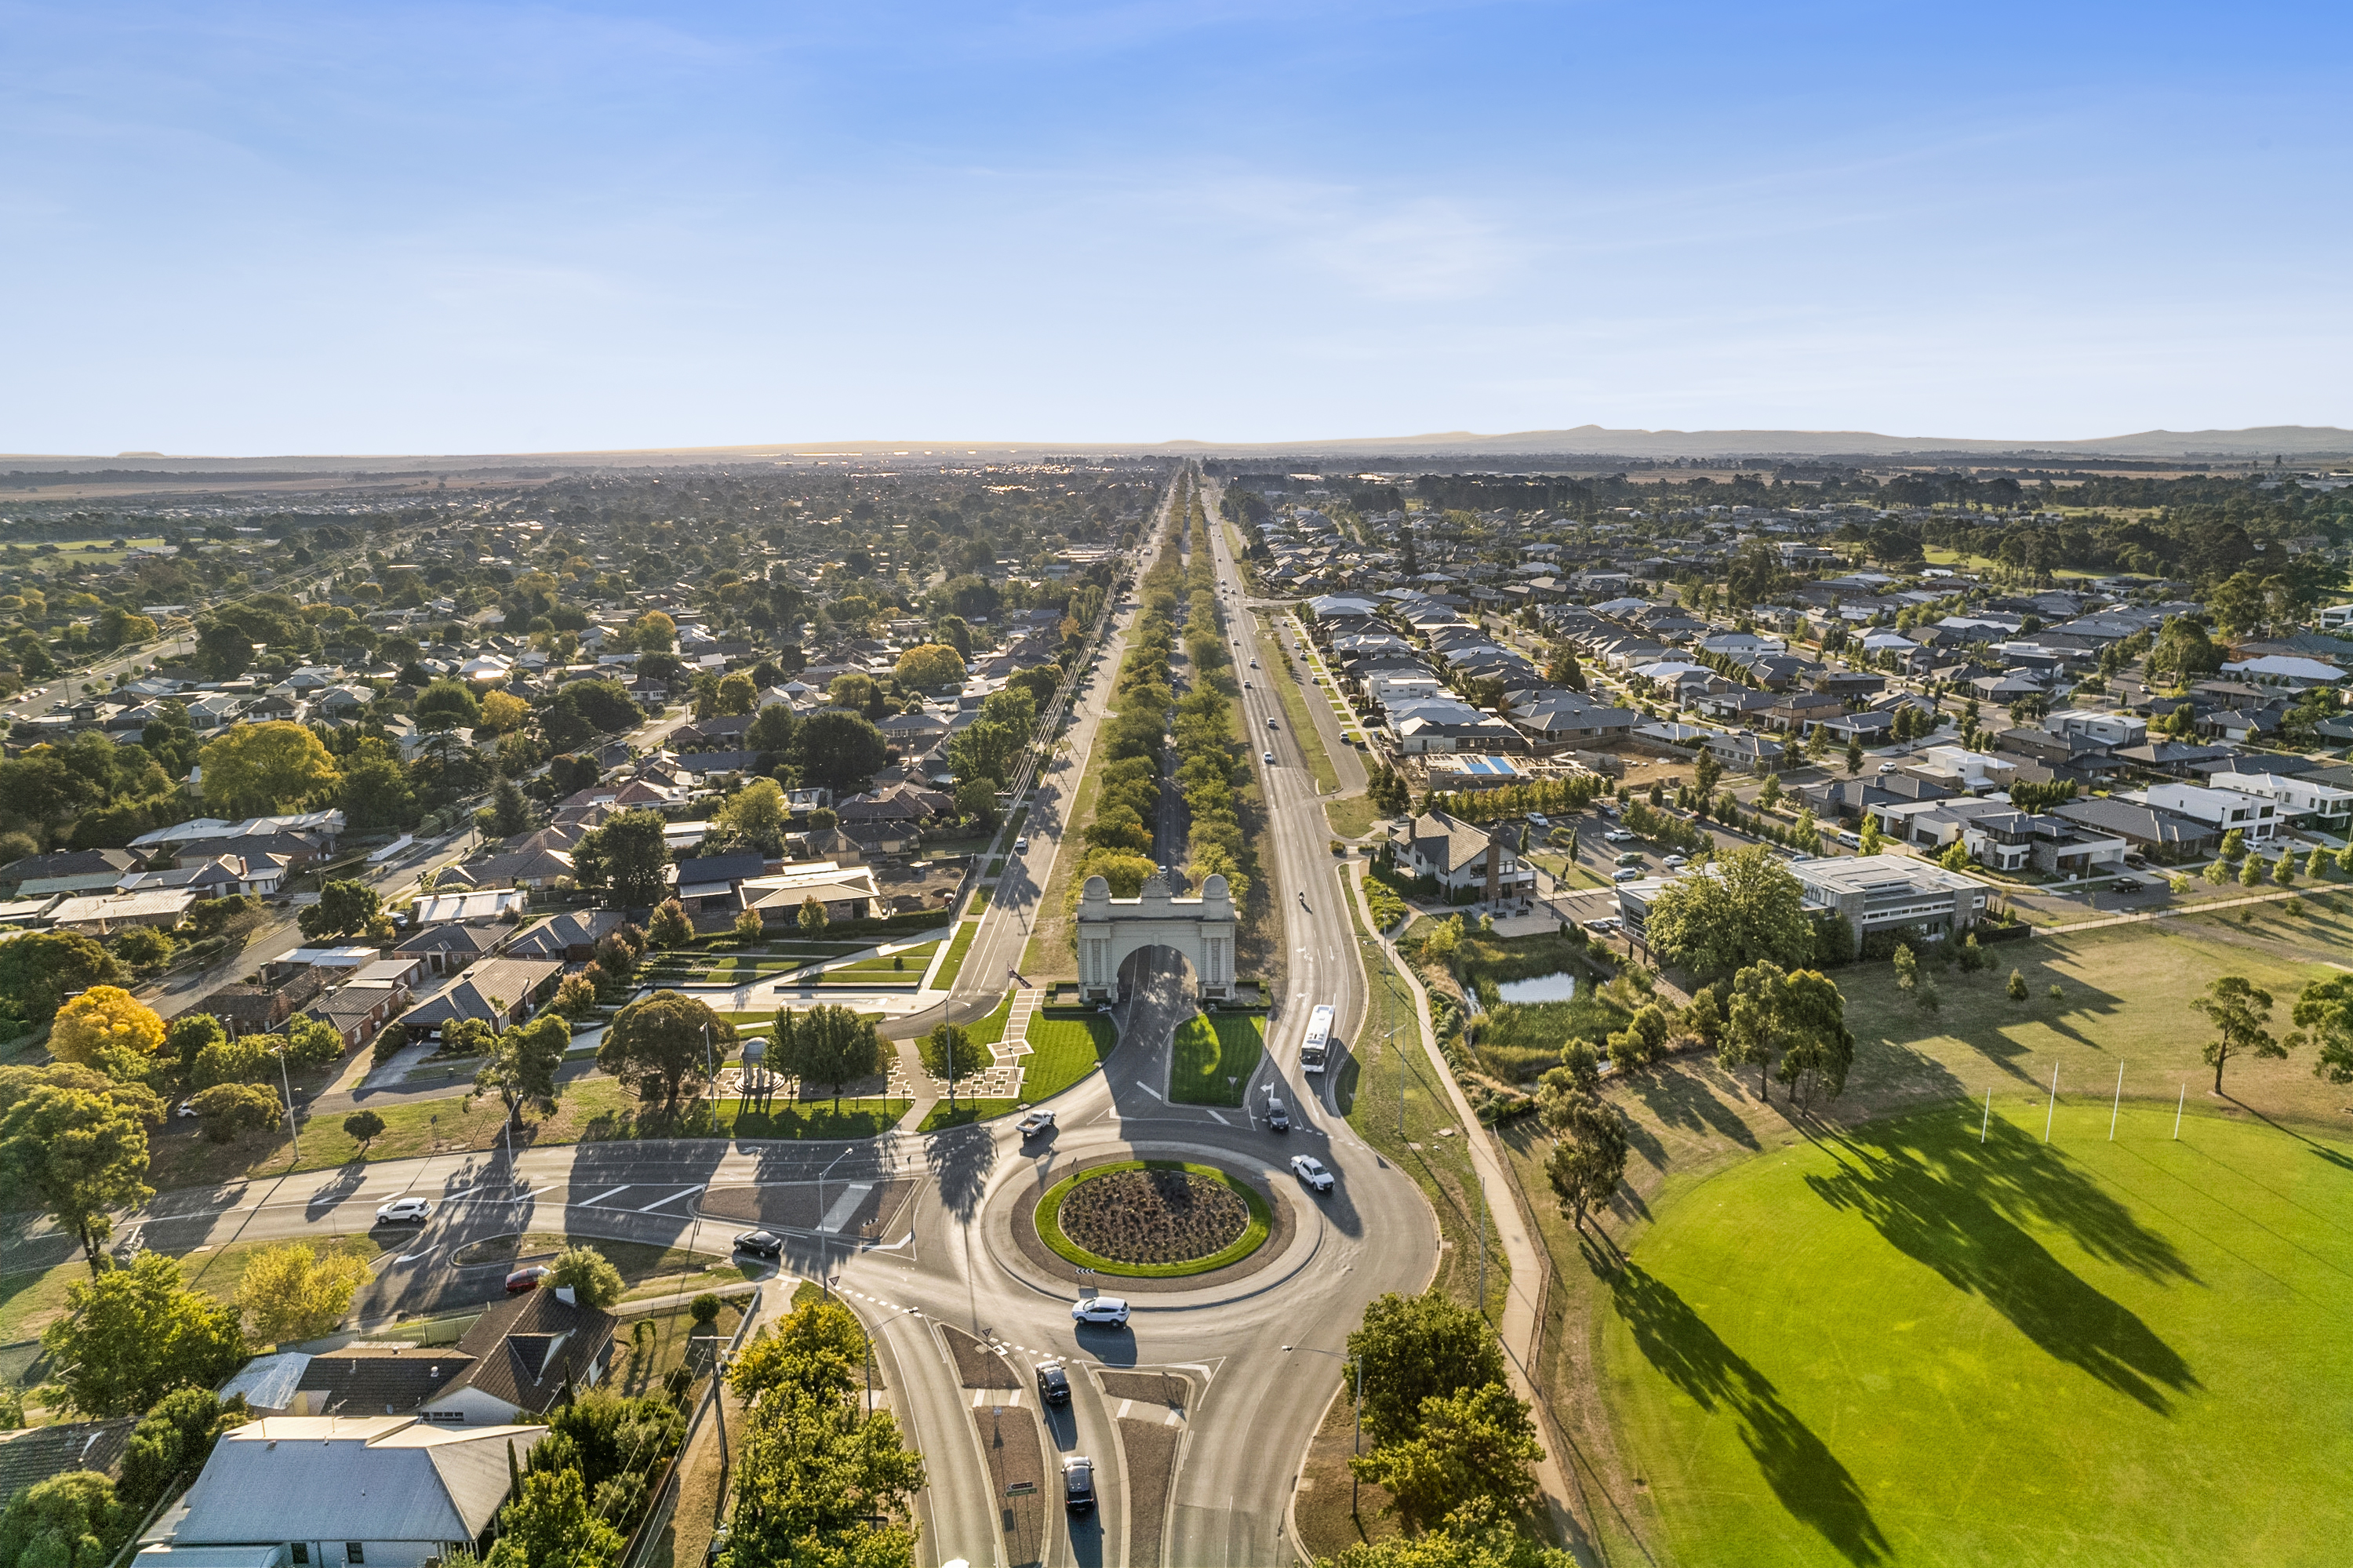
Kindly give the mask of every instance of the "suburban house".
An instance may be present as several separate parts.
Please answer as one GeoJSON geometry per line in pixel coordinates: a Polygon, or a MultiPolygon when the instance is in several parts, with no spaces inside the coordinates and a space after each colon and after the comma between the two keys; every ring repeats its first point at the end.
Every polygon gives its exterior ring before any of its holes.
{"type": "Polygon", "coordinates": [[[1402,874],[1417,878],[1431,876],[1449,895],[1472,894],[1488,902],[1533,893],[1535,874],[1483,830],[1440,810],[1415,816],[1391,838],[1397,867],[1402,874]]]}
{"type": "Polygon", "coordinates": [[[2278,805],[2271,800],[2232,790],[2179,782],[2167,782],[2151,786],[2140,794],[2140,802],[2203,823],[2220,834],[2238,830],[2248,843],[2266,842],[2275,837],[2282,819],[2278,805]]]}
{"type": "Polygon", "coordinates": [[[397,1414],[367,1416],[269,1416],[225,1432],[187,1495],[163,1516],[137,1558],[143,1567],[225,1563],[216,1549],[264,1547],[278,1554],[264,1560],[279,1564],[417,1568],[482,1544],[510,1490],[510,1450],[520,1459],[550,1430],[540,1425],[448,1427],[397,1414]]]}
{"type": "Polygon", "coordinates": [[[430,926],[405,938],[393,948],[394,956],[423,962],[433,976],[457,972],[495,950],[510,933],[509,927],[452,922],[430,926]]]}
{"type": "Polygon", "coordinates": [[[816,899],[830,921],[868,918],[879,900],[871,868],[826,860],[788,863],[782,872],[746,879],[740,885],[744,906],[756,910],[769,927],[787,927],[796,922],[807,900],[816,899]]]}
{"type": "Polygon", "coordinates": [[[615,1346],[617,1319],[600,1308],[578,1304],[568,1287],[542,1287],[489,1307],[461,1336],[455,1349],[466,1361],[448,1383],[421,1401],[419,1412],[427,1421],[440,1425],[499,1425],[524,1414],[543,1415],[572,1391],[594,1386],[609,1368],[615,1346]]]}
{"type": "Polygon", "coordinates": [[[593,959],[596,944],[627,922],[624,913],[617,910],[591,909],[555,914],[520,932],[505,949],[511,957],[557,960],[572,963],[586,963],[593,959]]]}
{"type": "Polygon", "coordinates": [[[2095,832],[2115,835],[2142,852],[2167,863],[2211,853],[2220,842],[2221,832],[2208,824],[2145,804],[2113,798],[2096,799],[2068,802],[2053,808],[2052,814],[2095,832]]]}
{"type": "Polygon", "coordinates": [[[412,1036],[438,1040],[446,1024],[470,1018],[500,1029],[525,1021],[554,988],[565,969],[563,961],[499,957],[478,964],[439,992],[400,1017],[412,1036]]]}
{"type": "Polygon", "coordinates": [[[38,854],[19,859],[0,869],[0,888],[16,896],[31,897],[47,895],[100,893],[116,889],[126,874],[134,872],[138,858],[121,849],[96,849],[38,854]]]}
{"type": "Polygon", "coordinates": [[[2343,836],[2353,831],[2353,790],[2300,777],[2288,777],[2270,772],[2217,771],[2207,779],[2211,788],[2271,800],[2279,809],[2284,818],[2293,825],[2315,827],[2325,832],[2343,836]]]}
{"type": "Polygon", "coordinates": [[[1854,932],[1859,955],[1862,942],[1873,930],[1898,927],[1913,927],[1932,940],[1966,932],[1983,914],[1989,899],[1987,885],[1970,877],[1908,855],[1883,853],[1867,856],[1821,858],[1799,862],[1792,865],[1810,904],[1844,916],[1854,932]]]}

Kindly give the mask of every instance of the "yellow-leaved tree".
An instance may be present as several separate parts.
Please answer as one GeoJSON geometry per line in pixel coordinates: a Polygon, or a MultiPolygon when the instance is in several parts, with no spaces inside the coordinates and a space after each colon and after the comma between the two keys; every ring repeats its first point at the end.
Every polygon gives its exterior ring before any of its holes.
{"type": "Polygon", "coordinates": [[[300,810],[336,789],[342,777],[333,758],[317,736],[306,726],[286,721],[235,726],[205,746],[198,757],[206,807],[232,818],[300,810]]]}
{"type": "Polygon", "coordinates": [[[322,1254],[307,1242],[294,1241],[261,1250],[250,1259],[236,1290],[236,1302],[253,1344],[297,1344],[332,1333],[348,1310],[354,1293],[370,1277],[365,1262],[347,1252],[331,1250],[322,1254]]]}
{"type": "Polygon", "coordinates": [[[54,1056],[106,1071],[110,1060],[128,1056],[140,1063],[152,1056],[163,1044],[165,1028],[159,1015],[121,987],[103,985],[92,987],[61,1007],[55,1019],[49,1043],[54,1056]]]}

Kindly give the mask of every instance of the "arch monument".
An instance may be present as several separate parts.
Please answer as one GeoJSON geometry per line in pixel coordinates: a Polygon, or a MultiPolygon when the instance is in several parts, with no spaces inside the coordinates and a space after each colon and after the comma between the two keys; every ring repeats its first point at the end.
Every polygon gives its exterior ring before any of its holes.
{"type": "Polygon", "coordinates": [[[1121,967],[1131,955],[1149,946],[1173,948],[1188,960],[1198,981],[1200,1000],[1230,1000],[1234,993],[1235,914],[1225,877],[1214,874],[1204,880],[1199,897],[1176,897],[1166,876],[1156,872],[1144,882],[1137,899],[1114,899],[1105,878],[1093,874],[1084,883],[1075,916],[1082,997],[1089,1001],[1118,1001],[1121,967]]]}

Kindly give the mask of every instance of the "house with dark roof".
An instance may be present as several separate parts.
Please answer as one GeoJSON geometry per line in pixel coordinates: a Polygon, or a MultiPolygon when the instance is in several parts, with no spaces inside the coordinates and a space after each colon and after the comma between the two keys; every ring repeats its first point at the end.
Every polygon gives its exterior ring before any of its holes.
{"type": "Polygon", "coordinates": [[[0,1433],[0,1508],[31,1487],[69,1471],[87,1470],[111,1476],[117,1471],[131,1432],[139,1418],[134,1416],[96,1422],[65,1423],[0,1433]]]}
{"type": "Polygon", "coordinates": [[[1409,876],[1432,878],[1450,895],[1473,893],[1490,901],[1533,891],[1535,874],[1485,831],[1440,810],[1416,815],[1396,831],[1390,840],[1398,867],[1409,876]]]}
{"type": "Polygon", "coordinates": [[[59,894],[100,893],[112,889],[139,864],[136,857],[121,848],[59,852],[24,857],[0,868],[0,895],[28,897],[59,894]]]}
{"type": "Polygon", "coordinates": [[[551,916],[520,933],[505,949],[510,957],[585,963],[592,959],[596,944],[607,935],[618,929],[627,920],[623,911],[607,909],[583,909],[551,916]]]}
{"type": "Polygon", "coordinates": [[[2221,842],[2221,830],[2205,823],[2147,805],[2110,797],[2072,801],[2054,807],[2051,814],[2120,839],[2156,858],[2170,862],[2211,854],[2221,842]]]}
{"type": "Polygon", "coordinates": [[[405,938],[392,949],[396,956],[425,960],[433,975],[442,975],[456,972],[495,951],[511,932],[508,927],[452,921],[434,924],[405,938]]]}
{"type": "Polygon", "coordinates": [[[465,1018],[502,1029],[525,1020],[554,988],[565,967],[563,961],[502,958],[480,961],[439,992],[400,1017],[412,1036],[438,1040],[446,1025],[465,1018]]]}
{"type": "Polygon", "coordinates": [[[578,1303],[568,1287],[542,1287],[490,1307],[459,1338],[456,1351],[468,1361],[453,1379],[422,1403],[419,1414],[434,1424],[499,1425],[526,1414],[542,1415],[570,1391],[593,1387],[608,1370],[615,1347],[616,1318],[601,1309],[578,1303]]]}

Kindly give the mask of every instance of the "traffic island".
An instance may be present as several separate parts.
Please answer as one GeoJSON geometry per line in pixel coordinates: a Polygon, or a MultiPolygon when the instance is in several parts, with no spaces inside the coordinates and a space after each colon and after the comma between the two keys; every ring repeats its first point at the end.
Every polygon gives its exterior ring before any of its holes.
{"type": "Polygon", "coordinates": [[[1124,1291],[1149,1293],[1227,1285],[1254,1274],[1282,1255],[1299,1228],[1291,1204],[1275,1198],[1249,1178],[1213,1165],[1166,1160],[1110,1160],[1082,1167],[1040,1194],[1013,1196],[1008,1205],[1013,1239],[1027,1260],[1053,1277],[1081,1282],[1115,1277],[1124,1291]]]}

